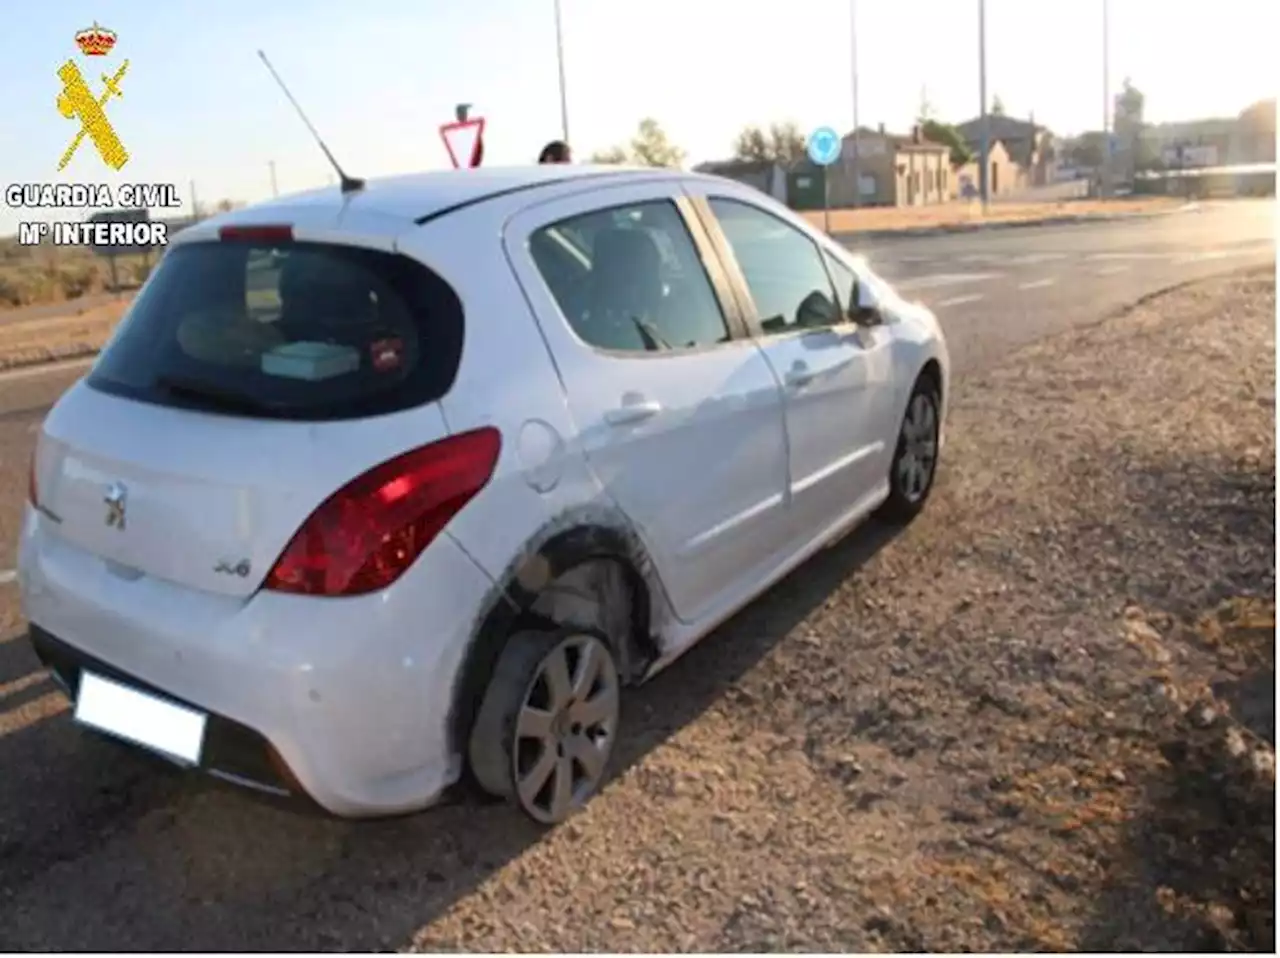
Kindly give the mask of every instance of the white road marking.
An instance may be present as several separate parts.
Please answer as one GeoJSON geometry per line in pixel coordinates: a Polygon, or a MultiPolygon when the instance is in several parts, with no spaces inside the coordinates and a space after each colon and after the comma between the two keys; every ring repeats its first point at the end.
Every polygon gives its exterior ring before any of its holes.
{"type": "Polygon", "coordinates": [[[1170,258],[1171,253],[1137,252],[1111,252],[1091,254],[1087,259],[1091,261],[1143,260],[1162,260],[1170,258]]]}
{"type": "Polygon", "coordinates": [[[1007,261],[1008,264],[1015,265],[1032,265],[1046,262],[1059,261],[1067,258],[1069,254],[1061,253],[1041,253],[1037,254],[1028,254],[1015,257],[1007,261]]]}
{"type": "Polygon", "coordinates": [[[999,258],[998,254],[983,253],[977,254],[968,254],[958,258],[958,262],[973,263],[983,263],[990,262],[999,258]]]}
{"type": "Polygon", "coordinates": [[[1019,290],[1028,290],[1046,287],[1052,285],[1057,281],[1053,278],[1045,278],[1021,284],[1018,287],[1019,290]]]}
{"type": "Polygon", "coordinates": [[[22,367],[12,370],[0,372],[0,383],[10,382],[23,379],[38,377],[89,366],[96,360],[97,356],[73,360],[54,362],[27,367],[22,367]]]}
{"type": "Polygon", "coordinates": [[[1113,275],[1130,270],[1133,267],[1126,265],[1120,265],[1103,268],[1097,271],[1096,275],[1103,276],[1113,275]]]}
{"type": "Polygon", "coordinates": [[[1183,255],[1176,262],[1183,263],[1220,260],[1235,256],[1247,255],[1258,251],[1257,248],[1248,248],[1244,249],[1213,250],[1183,255]]]}
{"type": "Polygon", "coordinates": [[[17,570],[0,570],[0,585],[8,584],[17,580],[17,570]]]}
{"type": "Polygon", "coordinates": [[[951,273],[949,274],[939,274],[909,279],[897,284],[900,289],[924,289],[952,285],[985,281],[998,278],[1003,275],[998,273],[951,273]]]}
{"type": "Polygon", "coordinates": [[[969,294],[950,298],[946,300],[941,301],[936,304],[938,308],[942,308],[961,305],[978,301],[985,297],[981,294],[969,294]]]}

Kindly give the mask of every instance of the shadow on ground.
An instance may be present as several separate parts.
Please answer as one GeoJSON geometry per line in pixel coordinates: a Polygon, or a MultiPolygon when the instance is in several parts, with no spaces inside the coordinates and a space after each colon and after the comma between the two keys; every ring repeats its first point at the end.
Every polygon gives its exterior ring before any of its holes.
{"type": "Polygon", "coordinates": [[[1275,771],[1273,743],[1249,725],[1252,720],[1274,729],[1274,662],[1275,604],[1227,602],[1199,622],[1196,636],[1210,646],[1222,667],[1237,674],[1215,683],[1214,690],[1187,691],[1159,733],[1161,758],[1144,784],[1139,811],[1127,828],[1123,845],[1108,875],[1109,887],[1098,906],[1098,918],[1083,939],[1084,951],[1127,950],[1257,951],[1274,953],[1275,771]]]}
{"type": "MultiPolygon", "coordinates": [[[[376,950],[400,947],[493,873],[540,839],[542,832],[505,805],[481,805],[471,799],[396,820],[350,823],[254,800],[244,793],[154,767],[155,763],[77,730],[64,713],[0,737],[0,827],[0,914],[12,909],[17,919],[0,922],[0,950],[376,950]]],[[[854,573],[897,535],[896,529],[873,522],[807,563],[627,700],[614,776],[626,770],[711,706],[836,588],[854,573]]],[[[39,667],[24,641],[0,644],[0,683],[39,667]]]]}
{"type": "Polygon", "coordinates": [[[1133,473],[1134,496],[1148,527],[1166,527],[1170,544],[1181,545],[1187,568],[1203,568],[1203,586],[1195,591],[1173,576],[1160,604],[1175,611],[1159,625],[1149,682],[1164,706],[1148,712],[1148,761],[1137,804],[1116,849],[1106,858],[1106,885],[1079,946],[1085,951],[1274,951],[1275,809],[1275,464],[1180,461],[1133,473]]]}

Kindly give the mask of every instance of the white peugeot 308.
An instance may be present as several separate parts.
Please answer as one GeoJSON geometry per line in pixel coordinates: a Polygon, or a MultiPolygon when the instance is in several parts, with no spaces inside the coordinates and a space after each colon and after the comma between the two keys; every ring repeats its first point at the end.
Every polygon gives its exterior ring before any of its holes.
{"type": "Polygon", "coordinates": [[[462,775],[543,823],[560,822],[606,781],[623,689],[648,678],[794,567],[874,513],[902,522],[921,510],[933,484],[942,440],[950,362],[935,316],[899,297],[860,260],[767,196],[731,181],[679,172],[562,166],[417,175],[287,197],[203,222],[178,234],[89,374],[59,399],[38,436],[18,570],[31,640],[88,727],[252,788],[304,795],[338,816],[382,815],[427,807],[462,775]]]}

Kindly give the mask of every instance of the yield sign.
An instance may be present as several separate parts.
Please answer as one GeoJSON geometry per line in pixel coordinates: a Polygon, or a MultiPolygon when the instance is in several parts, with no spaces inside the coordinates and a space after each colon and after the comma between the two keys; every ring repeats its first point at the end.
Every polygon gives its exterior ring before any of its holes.
{"type": "Polygon", "coordinates": [[[483,134],[485,122],[483,118],[473,118],[467,120],[443,125],[438,129],[454,168],[479,166],[483,157],[483,134]]]}

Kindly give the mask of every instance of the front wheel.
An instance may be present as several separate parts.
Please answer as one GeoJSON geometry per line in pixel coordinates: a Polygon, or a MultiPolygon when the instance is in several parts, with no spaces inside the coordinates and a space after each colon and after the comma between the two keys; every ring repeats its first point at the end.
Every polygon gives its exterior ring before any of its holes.
{"type": "Polygon", "coordinates": [[[934,383],[923,377],[916,382],[906,408],[889,474],[890,494],[878,513],[884,519],[897,522],[910,521],[922,510],[932,489],[938,462],[940,423],[940,397],[934,383]]]}

